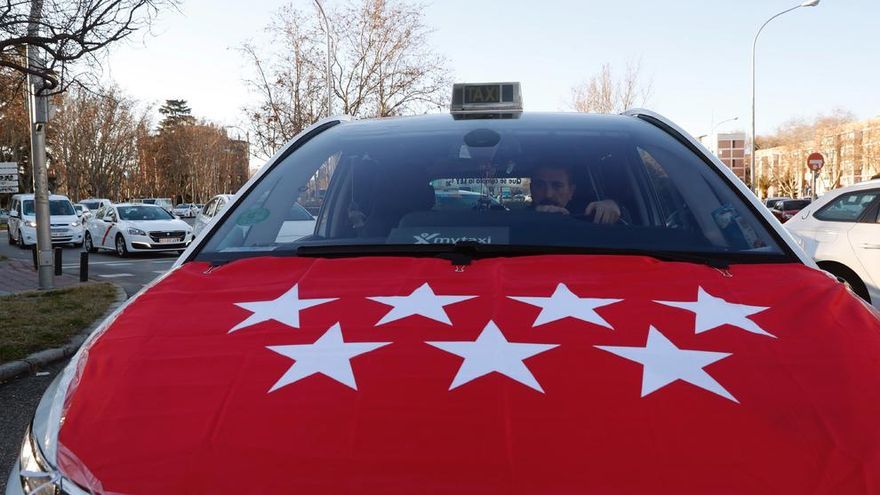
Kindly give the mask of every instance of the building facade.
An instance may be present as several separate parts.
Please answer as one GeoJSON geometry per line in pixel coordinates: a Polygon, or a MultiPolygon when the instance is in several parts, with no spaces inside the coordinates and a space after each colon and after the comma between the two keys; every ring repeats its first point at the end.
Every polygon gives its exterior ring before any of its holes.
{"type": "Polygon", "coordinates": [[[756,155],[756,174],[759,193],[764,197],[774,196],[809,197],[812,193],[812,173],[807,167],[807,157],[814,152],[822,153],[825,161],[823,169],[816,174],[816,196],[820,195],[827,191],[867,180],[880,172],[880,118],[846,124],[834,129],[817,131],[813,139],[787,145],[757,150],[756,155]]]}
{"type": "Polygon", "coordinates": [[[748,177],[749,173],[748,160],[745,150],[746,144],[746,134],[743,132],[728,132],[701,136],[699,140],[744,182],[748,184],[748,177]]]}

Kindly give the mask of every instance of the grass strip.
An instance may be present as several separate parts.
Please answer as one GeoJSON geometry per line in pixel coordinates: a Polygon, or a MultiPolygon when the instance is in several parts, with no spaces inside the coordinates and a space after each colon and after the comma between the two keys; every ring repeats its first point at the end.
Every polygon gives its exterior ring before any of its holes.
{"type": "Polygon", "coordinates": [[[0,363],[21,359],[34,352],[64,345],[72,337],[81,332],[107,311],[116,298],[116,290],[112,284],[103,283],[83,285],[78,287],[46,291],[36,291],[0,297],[0,339],[0,363]]]}

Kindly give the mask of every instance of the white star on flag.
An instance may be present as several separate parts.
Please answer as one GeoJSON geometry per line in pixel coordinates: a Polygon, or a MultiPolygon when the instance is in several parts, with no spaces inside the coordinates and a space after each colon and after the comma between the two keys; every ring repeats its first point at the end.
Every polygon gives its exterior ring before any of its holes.
{"type": "Polygon", "coordinates": [[[542,308],[534,323],[533,327],[565,318],[570,317],[612,329],[611,325],[598,314],[595,309],[621,301],[623,299],[595,298],[582,298],[573,293],[565,284],[559,283],[551,297],[541,297],[507,296],[510,298],[528,304],[542,308]]]}
{"type": "Polygon", "coordinates": [[[738,401],[702,368],[731,355],[728,353],[679,349],[660,332],[651,325],[649,332],[646,347],[595,346],[600,349],[641,364],[643,368],[641,395],[643,397],[677,380],[681,380],[714,393],[737,403],[738,401]]]}
{"type": "Polygon", "coordinates": [[[280,388],[312,375],[320,373],[341,383],[357,390],[355,379],[350,362],[351,358],[371,351],[389,344],[391,342],[366,342],[346,343],[343,339],[340,325],[337,323],[332,326],[313,344],[297,345],[266,346],[271,350],[296,361],[281,378],[269,389],[270,393],[280,388]]]}
{"type": "Polygon", "coordinates": [[[376,324],[379,325],[414,315],[420,315],[450,325],[452,324],[444,309],[444,306],[471,299],[478,296],[436,295],[427,282],[407,296],[391,296],[369,297],[368,299],[394,307],[376,324]]]}
{"type": "Polygon", "coordinates": [[[663,301],[654,301],[661,304],[688,310],[696,314],[695,332],[698,334],[718,327],[725,324],[733,325],[752,333],[777,338],[760,327],[748,317],[768,309],[768,307],[731,303],[719,297],[714,297],[698,286],[697,301],[691,302],[663,301]]]}
{"type": "Polygon", "coordinates": [[[270,320],[274,320],[294,328],[299,328],[299,312],[304,309],[335,300],[335,298],[300,299],[298,293],[298,285],[295,284],[292,288],[274,300],[236,303],[235,305],[253,312],[249,317],[232,328],[228,333],[234,332],[242,328],[270,320]]]}
{"type": "Polygon", "coordinates": [[[523,360],[558,346],[553,344],[518,343],[508,342],[497,326],[493,321],[489,321],[484,329],[474,342],[466,341],[426,342],[430,345],[464,358],[463,362],[452,382],[450,390],[492,372],[497,372],[540,392],[544,392],[537,380],[523,362],[523,360]]]}

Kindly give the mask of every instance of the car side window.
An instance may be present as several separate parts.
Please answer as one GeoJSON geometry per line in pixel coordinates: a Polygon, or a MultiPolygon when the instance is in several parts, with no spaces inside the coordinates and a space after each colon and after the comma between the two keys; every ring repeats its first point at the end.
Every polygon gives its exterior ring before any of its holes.
{"type": "Polygon", "coordinates": [[[869,206],[880,197],[880,190],[866,190],[845,194],[835,199],[814,213],[814,217],[819,220],[825,221],[848,222],[857,222],[862,215],[869,206]]]}

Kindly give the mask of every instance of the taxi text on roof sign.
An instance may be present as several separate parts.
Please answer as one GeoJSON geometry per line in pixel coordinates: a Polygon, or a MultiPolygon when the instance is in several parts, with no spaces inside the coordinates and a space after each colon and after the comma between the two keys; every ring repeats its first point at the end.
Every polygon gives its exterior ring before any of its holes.
{"type": "Polygon", "coordinates": [[[456,83],[453,87],[452,102],[450,108],[451,113],[457,117],[463,116],[493,118],[512,118],[522,111],[522,98],[519,82],[497,82],[495,83],[456,83]]]}

